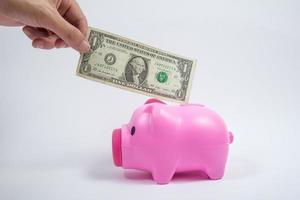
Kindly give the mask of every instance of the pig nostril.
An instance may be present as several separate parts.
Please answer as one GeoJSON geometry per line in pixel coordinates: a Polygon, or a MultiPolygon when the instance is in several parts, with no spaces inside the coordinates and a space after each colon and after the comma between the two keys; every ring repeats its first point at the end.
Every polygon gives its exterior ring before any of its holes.
{"type": "Polygon", "coordinates": [[[115,165],[118,166],[122,166],[122,142],[121,133],[121,129],[116,129],[113,131],[112,138],[112,146],[113,160],[115,165]]]}
{"type": "Polygon", "coordinates": [[[134,125],[131,129],[131,135],[133,136],[135,133],[135,129],[134,125]]]}

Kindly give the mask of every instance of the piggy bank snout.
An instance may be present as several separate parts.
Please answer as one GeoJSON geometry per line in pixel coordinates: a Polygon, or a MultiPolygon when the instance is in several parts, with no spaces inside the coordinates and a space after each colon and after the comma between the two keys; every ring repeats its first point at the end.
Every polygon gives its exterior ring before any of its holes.
{"type": "Polygon", "coordinates": [[[117,166],[122,166],[122,151],[121,144],[122,146],[121,141],[121,129],[116,129],[113,131],[112,138],[112,148],[114,164],[117,166]]]}

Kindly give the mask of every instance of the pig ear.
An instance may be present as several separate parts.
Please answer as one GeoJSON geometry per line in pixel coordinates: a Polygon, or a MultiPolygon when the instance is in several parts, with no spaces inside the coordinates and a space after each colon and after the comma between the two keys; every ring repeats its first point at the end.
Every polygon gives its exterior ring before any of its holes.
{"type": "Polygon", "coordinates": [[[166,104],[166,103],[158,99],[152,98],[150,99],[148,99],[144,104],[158,103],[165,104],[166,104]]]}
{"type": "Polygon", "coordinates": [[[154,106],[155,105],[147,105],[147,106],[144,111],[145,112],[151,114],[153,112],[154,106]]]}

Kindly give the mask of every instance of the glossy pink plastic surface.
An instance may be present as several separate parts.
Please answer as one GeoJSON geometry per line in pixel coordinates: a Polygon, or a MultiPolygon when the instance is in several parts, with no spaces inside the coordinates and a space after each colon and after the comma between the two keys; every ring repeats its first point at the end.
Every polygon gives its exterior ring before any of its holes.
{"type": "Polygon", "coordinates": [[[168,184],[176,172],[201,171],[206,173],[210,179],[220,179],[223,177],[229,148],[229,144],[233,142],[233,135],[228,131],[224,122],[220,116],[208,108],[199,104],[167,105],[162,101],[154,99],[150,99],[143,105],[135,110],[129,123],[122,126],[122,129],[114,129],[112,141],[114,162],[116,166],[121,166],[126,169],[136,169],[145,170],[151,172],[154,180],[159,184],[168,184]]]}

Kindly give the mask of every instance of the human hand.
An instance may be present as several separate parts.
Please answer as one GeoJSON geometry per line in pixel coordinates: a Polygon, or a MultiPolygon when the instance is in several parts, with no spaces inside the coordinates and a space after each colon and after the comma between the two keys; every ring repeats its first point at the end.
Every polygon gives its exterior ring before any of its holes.
{"type": "Polygon", "coordinates": [[[36,48],[47,49],[68,47],[69,46],[80,52],[89,52],[90,46],[86,38],[87,30],[87,21],[79,6],[75,0],[0,0],[0,25],[13,26],[24,26],[23,31],[32,41],[32,46],[36,48]]]}

